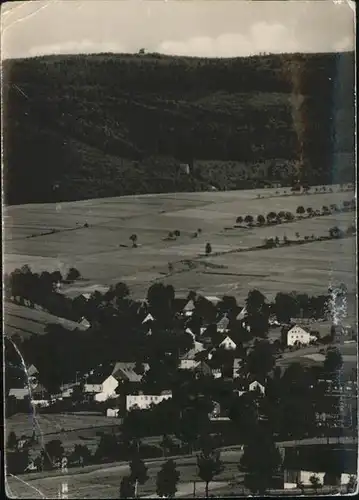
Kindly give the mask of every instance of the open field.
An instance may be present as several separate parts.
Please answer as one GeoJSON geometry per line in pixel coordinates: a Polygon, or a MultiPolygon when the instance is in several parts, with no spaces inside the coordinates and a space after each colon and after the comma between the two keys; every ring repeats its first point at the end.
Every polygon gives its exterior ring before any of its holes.
{"type": "MultiPolygon", "coordinates": [[[[122,477],[128,474],[128,464],[118,463],[94,467],[90,466],[83,469],[70,470],[66,475],[54,475],[50,473],[30,474],[23,477],[8,477],[7,484],[9,496],[17,496],[29,498],[54,498],[61,489],[61,485],[67,483],[67,492],[70,498],[118,498],[119,488],[122,477]]],[[[223,472],[218,475],[210,488],[214,494],[221,495],[222,488],[223,492],[233,480],[239,485],[243,480],[243,474],[238,471],[238,466],[242,453],[238,448],[223,450],[220,455],[225,467],[223,472]]],[[[203,483],[198,482],[196,460],[195,456],[185,456],[176,458],[177,469],[180,473],[180,482],[178,486],[178,496],[186,496],[191,497],[193,493],[193,481],[196,481],[196,496],[203,496],[203,483]]],[[[162,465],[162,460],[147,461],[149,480],[138,489],[141,497],[152,495],[155,491],[155,478],[162,465]]],[[[326,444],[327,439],[304,439],[302,444],[326,444]]],[[[281,443],[282,446],[298,446],[301,441],[281,443]]],[[[353,445],[353,440],[347,440],[349,450],[353,445]]],[[[338,439],[331,439],[330,443],[335,444],[338,439]]]]}
{"type": "Polygon", "coordinates": [[[4,333],[8,336],[18,334],[23,338],[27,338],[34,334],[39,335],[45,334],[47,325],[52,324],[60,325],[69,330],[79,329],[84,330],[85,328],[80,324],[51,314],[38,308],[33,309],[7,301],[4,304],[4,325],[5,329],[4,333]]]}
{"type": "Polygon", "coordinates": [[[55,439],[60,439],[65,449],[72,450],[75,444],[84,444],[94,451],[99,441],[101,432],[111,432],[112,429],[118,431],[121,420],[99,415],[81,414],[46,414],[36,412],[36,421],[31,414],[17,414],[7,418],[5,431],[7,436],[13,430],[19,438],[22,434],[30,438],[34,429],[37,435],[41,435],[38,445],[32,446],[32,452],[36,455],[40,450],[43,444],[55,439]]]}
{"type": "Polygon", "coordinates": [[[300,220],[271,227],[233,229],[237,216],[250,214],[254,216],[280,210],[295,212],[298,205],[319,209],[324,205],[336,204],[353,198],[354,192],[337,192],[334,185],[332,193],[284,195],[284,189],[142,195],[64,203],[14,206],[5,208],[5,266],[8,271],[27,263],[35,270],[58,269],[64,273],[71,266],[78,267],[85,280],[64,288],[64,292],[73,295],[123,280],[128,284],[134,297],[142,297],[151,283],[156,279],[172,283],[178,291],[186,291],[190,288],[207,294],[220,295],[232,293],[242,300],[251,288],[258,287],[262,292],[270,295],[282,290],[295,290],[311,293],[325,292],[332,280],[346,283],[350,290],[355,291],[355,238],[333,241],[315,242],[283,248],[204,257],[204,245],[210,241],[214,253],[225,253],[260,245],[266,237],[274,237],[296,239],[295,233],[299,232],[301,236],[326,236],[330,227],[336,225],[345,228],[354,221],[354,212],[300,220]],[[175,241],[164,241],[169,232],[177,229],[182,233],[175,241]],[[138,248],[131,248],[129,237],[134,232],[138,237],[138,248]],[[190,271],[183,260],[194,261],[196,267],[190,271]],[[174,274],[168,275],[168,262],[174,263],[174,274]],[[198,228],[203,229],[196,239],[191,236],[198,228]],[[59,230],[52,234],[39,235],[53,229],[59,230]],[[204,262],[210,265],[213,269],[206,269],[204,262]],[[82,227],[85,222],[89,224],[88,228],[82,227]]]}

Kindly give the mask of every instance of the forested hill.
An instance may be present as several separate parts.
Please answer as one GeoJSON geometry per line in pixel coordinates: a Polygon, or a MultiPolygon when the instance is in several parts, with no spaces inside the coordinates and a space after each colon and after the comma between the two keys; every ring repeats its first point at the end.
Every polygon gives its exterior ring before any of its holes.
{"type": "Polygon", "coordinates": [[[282,178],[282,182],[289,184],[299,168],[300,176],[311,183],[328,183],[352,180],[354,140],[354,53],[309,55],[274,55],[225,59],[210,59],[162,56],[157,54],[135,55],[112,55],[50,56],[19,60],[8,60],[3,63],[4,141],[4,168],[6,201],[11,204],[67,200],[151,192],[202,190],[213,185],[219,189],[259,187],[266,181],[282,178]],[[192,167],[190,175],[183,174],[177,166],[186,162],[192,167]]]}

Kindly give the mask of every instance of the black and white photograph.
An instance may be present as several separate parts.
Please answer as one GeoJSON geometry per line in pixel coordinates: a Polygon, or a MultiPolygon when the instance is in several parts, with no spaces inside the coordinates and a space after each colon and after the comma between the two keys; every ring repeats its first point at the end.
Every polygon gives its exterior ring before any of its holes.
{"type": "Polygon", "coordinates": [[[251,0],[39,0],[6,2],[1,7],[3,334],[4,479],[7,498],[27,499],[214,498],[352,496],[358,493],[357,327],[356,68],[356,4],[350,0],[251,0]]]}

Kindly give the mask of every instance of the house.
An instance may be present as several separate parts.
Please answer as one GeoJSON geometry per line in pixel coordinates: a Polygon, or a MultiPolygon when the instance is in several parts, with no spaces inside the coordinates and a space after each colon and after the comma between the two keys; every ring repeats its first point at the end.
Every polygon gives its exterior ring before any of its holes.
{"type": "Polygon", "coordinates": [[[265,392],[265,387],[261,383],[256,380],[249,384],[249,391],[254,391],[259,390],[264,396],[265,392]]]}
{"type": "Polygon", "coordinates": [[[238,370],[241,368],[242,364],[242,360],[238,358],[235,358],[233,361],[233,378],[238,378],[239,376],[238,370]]]}
{"type": "Polygon", "coordinates": [[[195,339],[195,335],[190,328],[186,328],[185,333],[189,334],[193,339],[195,339]]]}
{"type": "Polygon", "coordinates": [[[199,363],[195,368],[194,370],[196,374],[197,378],[202,375],[203,376],[209,376],[212,374],[212,370],[208,363],[207,362],[202,360],[199,363]]]}
{"type": "Polygon", "coordinates": [[[338,486],[348,484],[350,475],[357,475],[357,463],[356,450],[351,451],[347,450],[344,461],[341,450],[323,448],[322,451],[313,448],[312,450],[307,447],[298,448],[285,448],[283,463],[284,477],[284,489],[292,489],[296,488],[298,483],[302,483],[306,486],[311,486],[310,477],[317,476],[323,486],[326,474],[325,471],[337,471],[330,475],[332,476],[330,482],[338,486]],[[302,449],[307,448],[307,451],[302,449]]]}
{"type": "MultiPolygon", "coordinates": [[[[118,381],[134,383],[140,383],[142,379],[143,375],[136,373],[135,369],[137,364],[133,362],[116,362],[113,369],[112,374],[118,381]]],[[[148,371],[150,367],[146,362],[143,365],[144,372],[148,371]]]]}
{"type": "Polygon", "coordinates": [[[229,320],[227,316],[225,314],[217,324],[217,331],[222,333],[227,331],[228,330],[229,320]]]}
{"type": "Polygon", "coordinates": [[[205,296],[204,298],[208,301],[212,303],[212,304],[216,306],[221,300],[221,299],[215,296],[205,296]]]}
{"type": "Polygon", "coordinates": [[[241,321],[239,320],[243,320],[246,317],[247,313],[246,307],[243,307],[242,309],[236,317],[236,320],[241,321]]]}
{"type": "Polygon", "coordinates": [[[120,410],[118,409],[109,408],[108,410],[107,408],[106,416],[109,417],[118,417],[119,413],[120,410]]]}
{"type": "Polygon", "coordinates": [[[142,324],[145,324],[150,321],[152,322],[155,321],[153,316],[149,313],[147,315],[142,322],[142,324]]]}
{"type": "Polygon", "coordinates": [[[83,316],[79,322],[79,324],[84,328],[82,329],[86,329],[90,328],[91,325],[89,321],[84,317],[83,316]]]}
{"type": "Polygon", "coordinates": [[[12,396],[16,398],[16,400],[24,400],[25,398],[30,396],[28,388],[13,388],[9,390],[8,396],[10,397],[12,396]]]}
{"type": "Polygon", "coordinates": [[[193,300],[189,300],[185,306],[184,305],[183,312],[186,317],[191,317],[195,309],[195,305],[193,300]]]}
{"type": "Polygon", "coordinates": [[[237,347],[236,343],[228,336],[227,336],[219,343],[218,347],[221,347],[227,350],[235,350],[237,347]]]}
{"type": "Polygon", "coordinates": [[[133,409],[148,409],[152,405],[156,405],[160,403],[165,400],[172,399],[172,391],[164,392],[159,395],[150,395],[141,393],[137,395],[126,395],[126,410],[129,411],[133,409]]]}
{"type": "Polygon", "coordinates": [[[185,370],[191,370],[195,368],[199,365],[200,361],[197,358],[198,353],[204,351],[203,345],[200,343],[196,342],[194,348],[193,348],[181,357],[179,368],[185,370]],[[197,343],[198,345],[197,347],[196,345],[197,343]]]}
{"type": "Polygon", "coordinates": [[[216,401],[213,401],[213,408],[212,412],[208,415],[210,420],[212,421],[225,420],[229,420],[228,414],[229,413],[224,411],[220,403],[216,401]]]}
{"type": "Polygon", "coordinates": [[[239,397],[243,395],[243,394],[247,392],[258,391],[263,395],[265,394],[265,386],[263,382],[263,384],[257,380],[253,380],[251,381],[245,381],[239,385],[239,389],[235,389],[234,391],[239,397]]]}
{"type": "Polygon", "coordinates": [[[312,341],[317,339],[317,337],[313,335],[298,325],[294,325],[287,333],[287,345],[289,346],[293,346],[298,344],[307,345],[312,341]]]}

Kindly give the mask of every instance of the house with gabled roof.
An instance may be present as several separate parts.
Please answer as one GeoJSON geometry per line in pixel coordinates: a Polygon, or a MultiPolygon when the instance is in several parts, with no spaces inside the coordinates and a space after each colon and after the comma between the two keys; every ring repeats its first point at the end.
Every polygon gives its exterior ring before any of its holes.
{"type": "Polygon", "coordinates": [[[223,333],[227,331],[230,322],[226,314],[217,322],[217,331],[223,333]]]}
{"type": "Polygon", "coordinates": [[[221,347],[227,350],[234,350],[237,348],[237,344],[232,340],[230,336],[226,336],[218,345],[219,348],[222,348],[221,347]]]}
{"type": "Polygon", "coordinates": [[[317,337],[313,335],[309,332],[300,326],[298,325],[294,325],[287,333],[287,345],[289,346],[293,346],[297,344],[301,344],[306,345],[313,341],[317,339],[317,337]]]}
{"type": "Polygon", "coordinates": [[[183,312],[186,317],[191,317],[195,309],[195,305],[193,300],[191,298],[186,304],[183,309],[183,312]]]}
{"type": "MultiPolygon", "coordinates": [[[[144,376],[135,372],[136,362],[116,362],[113,369],[111,374],[118,380],[135,383],[140,383],[143,377],[144,376]]],[[[144,372],[148,371],[150,367],[147,363],[143,363],[144,372]]]]}
{"type": "Polygon", "coordinates": [[[155,321],[155,320],[151,313],[148,313],[142,322],[142,324],[145,324],[151,321],[151,322],[155,321]]]}
{"type": "Polygon", "coordinates": [[[247,314],[247,310],[246,307],[243,307],[241,311],[240,311],[236,317],[236,320],[241,321],[239,320],[243,320],[246,316],[247,314]]]}

